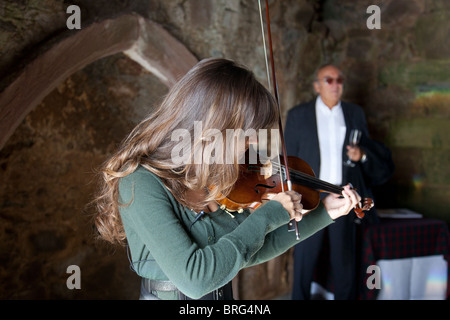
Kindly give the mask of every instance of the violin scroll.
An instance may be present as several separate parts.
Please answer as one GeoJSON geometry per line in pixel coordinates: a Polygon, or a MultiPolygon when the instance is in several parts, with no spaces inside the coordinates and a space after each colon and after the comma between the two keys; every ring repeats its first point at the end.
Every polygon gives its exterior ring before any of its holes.
{"type": "Polygon", "coordinates": [[[362,207],[360,204],[359,206],[354,208],[354,210],[358,218],[362,219],[365,215],[364,211],[368,211],[369,210],[374,206],[374,202],[373,199],[369,198],[365,198],[364,197],[362,207]]]}

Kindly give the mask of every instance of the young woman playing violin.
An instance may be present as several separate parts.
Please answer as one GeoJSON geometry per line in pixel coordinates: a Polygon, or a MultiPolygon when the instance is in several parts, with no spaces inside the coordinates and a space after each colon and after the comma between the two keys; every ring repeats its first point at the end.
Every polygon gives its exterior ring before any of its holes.
{"type": "MultiPolygon", "coordinates": [[[[235,163],[225,163],[218,161],[193,161],[198,152],[202,153],[213,144],[222,142],[226,139],[207,139],[208,130],[212,129],[225,135],[227,129],[254,129],[271,128],[278,120],[278,108],[273,97],[255,78],[249,70],[231,61],[223,59],[207,59],[200,62],[181,79],[170,91],[158,109],[136,126],[114,154],[102,168],[102,188],[96,200],[98,210],[94,220],[101,238],[114,243],[128,244],[131,252],[131,262],[134,269],[142,278],[141,299],[232,299],[231,281],[241,269],[267,261],[283,253],[291,247],[323,228],[358,205],[361,197],[346,185],[341,195],[328,195],[315,210],[304,216],[298,224],[300,240],[291,232],[287,232],[287,224],[292,220],[299,221],[302,216],[302,195],[294,191],[281,192],[252,212],[246,209],[239,213],[230,213],[219,206],[216,200],[229,193],[239,181],[239,165],[237,159],[245,150],[237,150],[235,163]],[[180,139],[174,139],[173,131],[180,128],[190,133],[183,162],[174,161],[174,148],[180,147],[180,139]],[[194,134],[194,123],[201,123],[202,135],[194,134]]],[[[249,141],[243,145],[248,148],[249,141]]]]}

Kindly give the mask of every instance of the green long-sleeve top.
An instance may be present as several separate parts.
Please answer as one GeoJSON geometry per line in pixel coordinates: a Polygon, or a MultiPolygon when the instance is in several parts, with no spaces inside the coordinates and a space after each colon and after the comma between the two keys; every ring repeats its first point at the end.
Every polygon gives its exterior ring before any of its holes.
{"type": "MultiPolygon", "coordinates": [[[[194,224],[197,213],[179,204],[157,176],[140,166],[136,171],[120,180],[119,189],[120,212],[131,254],[134,269],[141,277],[158,280],[169,280],[182,292],[189,297],[197,299],[214,290],[223,286],[233,279],[241,269],[267,261],[281,254],[296,244],[333,222],[322,205],[304,217],[299,223],[300,240],[296,240],[295,233],[286,231],[290,215],[278,201],[269,201],[251,213],[246,211],[232,215],[221,209],[205,215],[194,224]]],[[[176,294],[158,293],[159,298],[168,299],[177,299],[176,294]]]]}

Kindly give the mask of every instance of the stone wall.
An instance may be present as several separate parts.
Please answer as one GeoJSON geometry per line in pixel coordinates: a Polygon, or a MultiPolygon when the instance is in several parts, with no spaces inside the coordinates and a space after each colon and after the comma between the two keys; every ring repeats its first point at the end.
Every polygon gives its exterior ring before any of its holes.
{"type": "MultiPolygon", "coordinates": [[[[145,115],[167,90],[155,77],[121,53],[97,61],[66,79],[27,116],[0,152],[0,299],[136,299],[140,280],[129,268],[125,249],[109,246],[94,240],[89,204],[95,189],[95,170],[136,122],[145,115]],[[80,265],[82,274],[82,290],[68,290],[66,267],[72,264],[80,265]]],[[[450,4],[445,0],[386,0],[382,1],[324,0],[270,1],[275,60],[283,114],[296,104],[313,98],[311,84],[314,70],[323,63],[331,61],[340,65],[346,73],[345,99],[363,105],[373,137],[384,142],[391,148],[397,168],[392,180],[377,190],[378,205],[406,207],[416,210],[427,216],[449,220],[449,151],[450,49],[446,46],[449,30],[450,4]],[[368,30],[366,8],[377,3],[381,9],[381,30],[368,30]]],[[[135,12],[160,24],[182,43],[199,59],[211,56],[221,56],[236,60],[250,67],[264,84],[266,79],[257,2],[252,0],[134,0],[122,1],[0,0],[0,93],[19,70],[39,52],[39,48],[67,30],[65,8],[70,4],[79,4],[82,14],[82,26],[126,13],[135,12]]],[[[239,276],[238,294],[240,298],[270,298],[287,293],[292,275],[292,262],[289,253],[275,261],[246,271],[239,276]]]]}

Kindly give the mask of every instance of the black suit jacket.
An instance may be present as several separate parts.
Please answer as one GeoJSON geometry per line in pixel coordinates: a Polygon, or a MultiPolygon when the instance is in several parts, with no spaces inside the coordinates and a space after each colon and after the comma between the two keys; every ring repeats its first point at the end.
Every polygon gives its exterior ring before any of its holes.
{"type": "MultiPolygon", "coordinates": [[[[341,102],[344,117],[347,130],[342,151],[342,159],[343,163],[348,160],[346,147],[351,129],[359,129],[362,133],[360,144],[360,148],[367,154],[367,161],[364,163],[358,162],[355,167],[343,166],[343,172],[342,183],[344,185],[350,182],[358,191],[362,197],[373,197],[370,187],[383,184],[391,177],[394,169],[390,151],[384,144],[370,139],[365,116],[363,109],[359,106],[351,103],[341,102]]],[[[285,137],[286,147],[288,155],[296,156],[306,161],[312,167],[317,177],[320,171],[320,154],[315,107],[315,98],[313,101],[293,107],[288,113],[285,129],[285,137]]]]}

